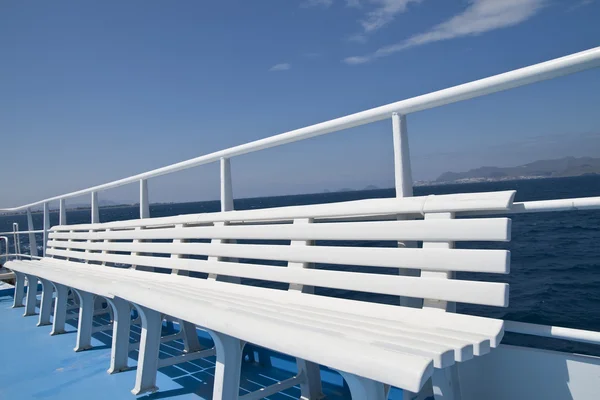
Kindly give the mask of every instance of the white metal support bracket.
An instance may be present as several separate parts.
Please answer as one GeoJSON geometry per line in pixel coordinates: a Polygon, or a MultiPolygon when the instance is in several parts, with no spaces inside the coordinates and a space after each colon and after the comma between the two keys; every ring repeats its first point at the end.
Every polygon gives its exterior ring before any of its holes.
{"type": "Polygon", "coordinates": [[[387,395],[384,384],[362,377],[353,374],[339,371],[347,383],[351,393],[351,400],[387,400],[387,395]]]}
{"type": "Polygon", "coordinates": [[[45,279],[39,279],[42,284],[42,294],[40,308],[39,320],[37,326],[51,325],[51,317],[52,305],[54,290],[54,285],[49,281],[45,279]]]}
{"type": "Polygon", "coordinates": [[[141,327],[141,338],[138,357],[138,364],[136,374],[136,380],[134,388],[131,392],[135,395],[158,390],[156,386],[156,376],[158,367],[159,351],[161,341],[162,319],[161,313],[139,305],[134,305],[140,316],[142,322],[141,327]]]}
{"type": "Polygon", "coordinates": [[[27,291],[25,305],[25,309],[24,316],[31,316],[36,314],[37,295],[38,287],[38,278],[30,274],[26,274],[27,282],[27,291]]]}
{"type": "Polygon", "coordinates": [[[213,400],[238,400],[240,381],[242,357],[242,353],[245,342],[231,336],[214,331],[208,331],[212,338],[215,344],[216,354],[216,364],[214,377],[213,400]]]}
{"type": "Polygon", "coordinates": [[[68,304],[69,290],[67,286],[61,284],[55,283],[54,284],[56,291],[56,297],[54,305],[54,310],[53,325],[52,330],[50,334],[55,335],[65,333],[65,327],[67,308],[68,304]]]}
{"type": "Polygon", "coordinates": [[[107,299],[113,310],[113,329],[110,366],[107,373],[112,374],[128,369],[128,363],[129,343],[131,323],[131,306],[128,302],[120,298],[115,298],[113,299],[107,299]]]}
{"type": "Polygon", "coordinates": [[[25,292],[25,274],[17,271],[13,271],[15,276],[14,297],[13,308],[23,307],[23,303],[25,292]]]}
{"type": "Polygon", "coordinates": [[[74,349],[77,352],[86,350],[92,347],[91,342],[92,331],[94,311],[95,297],[92,293],[76,289],[74,290],[79,299],[80,303],[79,312],[77,337],[76,346],[74,349]]]}
{"type": "Polygon", "coordinates": [[[182,334],[184,345],[184,351],[187,353],[192,353],[201,350],[201,346],[199,342],[198,335],[196,331],[196,326],[192,323],[179,319],[178,322],[180,330],[182,334]]]}

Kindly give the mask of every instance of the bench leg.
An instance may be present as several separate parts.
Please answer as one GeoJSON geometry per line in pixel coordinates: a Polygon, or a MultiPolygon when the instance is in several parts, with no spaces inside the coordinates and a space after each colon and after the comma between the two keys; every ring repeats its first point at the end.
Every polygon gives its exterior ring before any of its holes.
{"type": "Polygon", "coordinates": [[[126,301],[120,298],[115,298],[108,301],[113,311],[113,333],[112,338],[111,361],[108,373],[111,374],[119,372],[128,369],[128,364],[129,342],[131,322],[131,308],[129,302],[126,301]]]}
{"type": "Polygon", "coordinates": [[[25,274],[17,271],[13,271],[15,276],[14,299],[13,308],[23,307],[24,294],[24,290],[25,274]]]}
{"type": "Polygon", "coordinates": [[[239,393],[241,369],[243,347],[245,343],[233,337],[214,331],[209,332],[215,344],[216,354],[216,362],[214,378],[213,400],[237,400],[239,393]]]}
{"type": "Polygon", "coordinates": [[[196,330],[196,326],[190,322],[184,321],[180,319],[179,324],[180,329],[183,334],[184,350],[185,353],[189,353],[199,351],[201,348],[196,330]]]}
{"type": "Polygon", "coordinates": [[[351,400],[386,400],[387,398],[384,384],[362,377],[350,373],[340,372],[348,385],[351,393],[351,400]]]}
{"type": "Polygon", "coordinates": [[[323,397],[319,365],[312,362],[297,358],[296,361],[299,375],[303,373],[305,378],[304,382],[300,384],[301,394],[301,400],[315,400],[322,399],[323,397]]]}
{"type": "Polygon", "coordinates": [[[156,380],[162,325],[162,315],[158,312],[142,306],[135,305],[136,308],[141,318],[141,335],[136,376],[136,380],[134,388],[131,392],[136,395],[147,392],[153,392],[157,390],[156,384],[156,380]]]}
{"type": "Polygon", "coordinates": [[[79,298],[80,303],[78,325],[77,340],[76,347],[73,349],[77,352],[86,350],[92,347],[91,344],[91,340],[94,312],[95,296],[91,293],[79,290],[74,290],[79,298]]]}
{"type": "Polygon", "coordinates": [[[50,335],[55,335],[65,333],[65,327],[67,307],[68,297],[69,290],[67,286],[57,283],[53,283],[56,291],[56,298],[54,306],[53,326],[50,335]]]}
{"type": "Polygon", "coordinates": [[[26,273],[27,281],[28,281],[27,286],[27,291],[24,316],[31,316],[36,314],[37,295],[38,283],[38,279],[34,276],[26,273]]]}
{"type": "Polygon", "coordinates": [[[42,284],[42,296],[41,300],[40,309],[39,320],[37,326],[41,326],[50,325],[51,312],[54,289],[53,284],[49,281],[45,279],[39,279],[42,284]]]}
{"type": "Polygon", "coordinates": [[[434,397],[435,400],[460,400],[461,396],[458,373],[458,369],[456,365],[442,369],[435,369],[431,379],[434,397]]]}

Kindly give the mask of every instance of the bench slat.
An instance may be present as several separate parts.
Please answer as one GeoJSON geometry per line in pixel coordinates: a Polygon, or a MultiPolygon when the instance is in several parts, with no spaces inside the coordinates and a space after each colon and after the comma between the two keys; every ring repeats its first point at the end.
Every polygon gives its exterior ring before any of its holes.
{"type": "Polygon", "coordinates": [[[249,210],[194,214],[157,218],[110,222],[99,224],[85,224],[65,226],[55,226],[52,230],[69,230],[110,229],[130,228],[142,226],[162,226],[179,224],[247,221],[263,221],[284,220],[288,221],[300,218],[327,218],[391,214],[417,214],[439,212],[484,211],[491,210],[497,211],[508,210],[515,195],[515,191],[499,191],[495,192],[454,194],[405,198],[371,199],[334,203],[249,210]]]}
{"type": "Polygon", "coordinates": [[[335,223],[258,225],[234,226],[229,225],[219,226],[164,228],[137,230],[123,230],[99,232],[51,232],[49,238],[54,239],[98,240],[200,239],[297,240],[333,240],[422,241],[510,241],[510,218],[486,218],[484,219],[435,220],[392,221],[335,223]]]}
{"type": "Polygon", "coordinates": [[[93,282],[96,277],[102,277],[111,281],[123,281],[128,280],[139,284],[140,280],[158,285],[168,285],[172,288],[185,287],[196,292],[207,291],[216,292],[221,297],[244,298],[255,298],[272,305],[276,304],[304,312],[354,319],[357,313],[368,321],[380,323],[386,326],[407,326],[433,325],[445,332],[460,329],[461,335],[474,340],[480,340],[479,336],[473,339],[472,335],[497,335],[502,329],[502,320],[452,313],[441,313],[437,310],[400,307],[392,305],[355,301],[347,299],[309,295],[292,291],[267,290],[263,288],[245,285],[233,285],[223,282],[200,279],[190,279],[180,276],[150,273],[121,268],[110,268],[49,258],[38,261],[19,261],[19,264],[25,264],[46,270],[50,268],[64,271],[69,276],[89,276],[93,282]],[[347,305],[352,301],[352,307],[347,305]]]}
{"type": "MultiPolygon", "coordinates": [[[[304,247],[281,245],[220,244],[208,243],[137,243],[65,242],[50,240],[48,244],[49,254],[53,254],[52,248],[66,248],[87,250],[169,254],[182,255],[203,255],[213,257],[243,258],[275,261],[277,260],[302,263],[320,263],[378,267],[409,268],[439,271],[455,271],[501,273],[505,274],[509,272],[510,253],[505,250],[471,250],[459,249],[455,250],[433,249],[358,247],[326,246],[308,246],[304,247]]],[[[74,252],[76,258],[81,252],[74,252]]]]}
{"type": "Polygon", "coordinates": [[[151,267],[177,269],[244,278],[331,288],[354,291],[432,299],[503,307],[508,304],[508,284],[457,280],[446,280],[399,276],[310,269],[294,269],[264,265],[249,264],[155,257],[76,252],[63,250],[51,249],[49,254],[57,256],[76,258],[86,260],[94,260],[124,264],[133,264],[151,267]]]}

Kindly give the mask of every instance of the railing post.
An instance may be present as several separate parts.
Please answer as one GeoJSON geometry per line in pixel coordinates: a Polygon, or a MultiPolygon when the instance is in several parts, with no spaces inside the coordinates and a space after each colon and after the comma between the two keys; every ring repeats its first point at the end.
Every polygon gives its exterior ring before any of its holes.
{"type": "Polygon", "coordinates": [[[233,210],[233,198],[232,187],[231,166],[229,158],[220,158],[221,184],[221,211],[229,211],[233,210]]]}
{"type": "MultiPolygon", "coordinates": [[[[413,186],[410,157],[406,116],[393,112],[392,118],[394,157],[394,169],[396,196],[398,198],[409,197],[413,197],[413,186]]],[[[422,302],[418,299],[400,297],[400,305],[411,307],[420,307],[422,302]]],[[[403,268],[399,268],[399,275],[412,276],[419,276],[419,271],[403,268]]],[[[406,242],[399,242],[398,247],[414,247],[416,243],[406,242]]],[[[397,219],[405,219],[402,215],[397,219]]]]}
{"type": "Polygon", "coordinates": [[[49,204],[48,202],[44,202],[43,207],[43,256],[46,257],[46,252],[48,237],[48,232],[50,228],[50,219],[49,204]]]}
{"type": "Polygon", "coordinates": [[[17,253],[16,259],[20,259],[19,253],[20,255],[20,249],[20,240],[18,232],[19,232],[19,226],[17,222],[13,223],[13,233],[14,251],[16,255],[17,253]]]}
{"type": "Polygon", "coordinates": [[[38,257],[37,244],[35,235],[36,234],[31,231],[35,231],[34,227],[31,210],[29,207],[27,210],[27,219],[29,235],[30,255],[33,256],[38,257]]]}
{"type": "MultiPolygon", "coordinates": [[[[220,158],[220,173],[221,183],[220,187],[221,201],[221,211],[230,211],[234,209],[233,203],[232,180],[230,158],[220,158]]],[[[215,279],[232,283],[241,283],[241,279],[237,277],[218,276],[214,274],[210,274],[208,279],[211,280],[215,279]]],[[[235,241],[231,240],[230,241],[218,239],[213,239],[210,243],[235,243],[235,241]]],[[[221,260],[221,257],[209,257],[209,261],[221,260]]],[[[227,224],[224,222],[219,222],[214,224],[216,225],[227,224]]]]}
{"type": "Polygon", "coordinates": [[[91,194],[91,223],[99,223],[99,216],[98,197],[98,193],[94,190],[91,194]]]}
{"type": "Polygon", "coordinates": [[[66,207],[66,203],[65,199],[60,199],[59,202],[59,225],[65,225],[67,224],[66,207]]]}
{"type": "Polygon", "coordinates": [[[148,184],[146,179],[141,179],[140,182],[140,218],[142,219],[151,217],[150,216],[149,203],[149,199],[148,184]]]}
{"type": "Polygon", "coordinates": [[[413,197],[413,186],[408,138],[406,116],[393,113],[392,116],[394,155],[395,178],[396,198],[413,197]]]}

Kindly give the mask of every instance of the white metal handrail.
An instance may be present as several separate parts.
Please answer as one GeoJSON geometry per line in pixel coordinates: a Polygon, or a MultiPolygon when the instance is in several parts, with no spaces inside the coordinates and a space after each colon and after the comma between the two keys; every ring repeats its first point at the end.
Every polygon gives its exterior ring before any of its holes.
{"type": "Polygon", "coordinates": [[[593,344],[600,345],[600,332],[562,327],[510,321],[506,320],[505,323],[505,330],[509,332],[528,335],[546,337],[593,344]]]}
{"type": "Polygon", "coordinates": [[[42,233],[45,231],[41,230],[34,230],[32,231],[28,230],[26,231],[14,231],[0,232],[0,235],[11,234],[17,233],[18,234],[35,233],[42,233]]]}
{"type": "Polygon", "coordinates": [[[582,210],[595,210],[600,209],[600,196],[596,197],[590,197],[563,199],[543,200],[536,201],[518,202],[514,202],[510,210],[499,212],[500,211],[471,212],[457,213],[462,216],[474,215],[507,214],[518,214],[544,212],[573,211],[582,210]]]}

